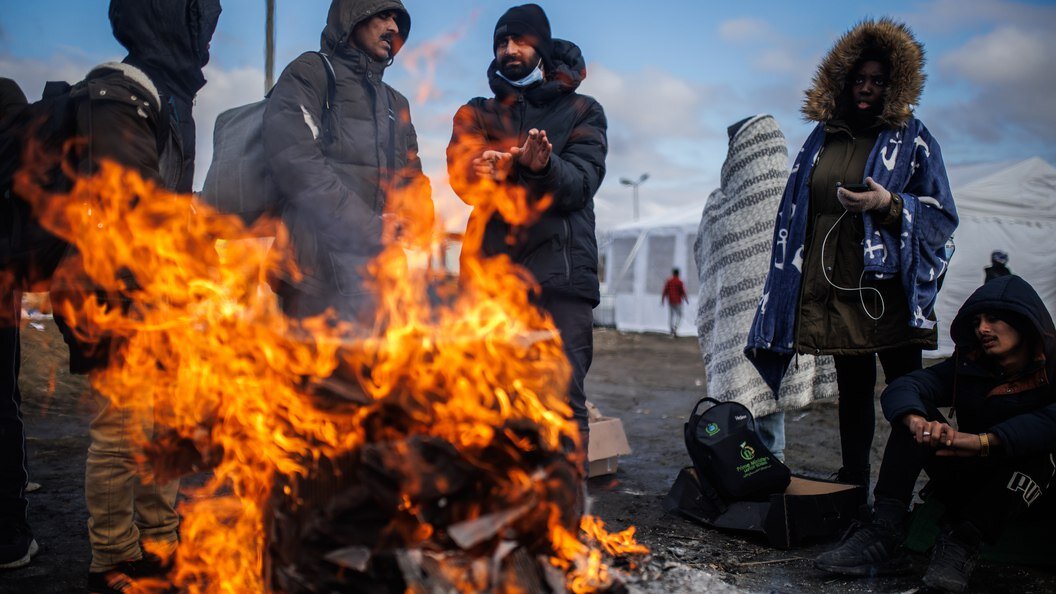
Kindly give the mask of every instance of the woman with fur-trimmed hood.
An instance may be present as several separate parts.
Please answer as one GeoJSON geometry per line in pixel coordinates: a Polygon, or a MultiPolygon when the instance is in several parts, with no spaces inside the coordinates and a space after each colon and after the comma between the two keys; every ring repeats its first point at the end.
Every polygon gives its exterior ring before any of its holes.
{"type": "Polygon", "coordinates": [[[937,340],[933,310],[938,279],[946,268],[944,245],[957,225],[957,217],[938,143],[912,112],[924,88],[924,49],[906,25],[887,19],[863,21],[841,37],[819,66],[803,107],[804,116],[817,124],[796,159],[779,208],[768,275],[748,339],[746,353],[776,394],[793,354],[834,355],[837,373],[843,465],[838,475],[842,481],[868,486],[870,472],[869,459],[874,430],[875,359],[878,355],[888,381],[921,367],[921,348],[935,348],[937,340]]]}

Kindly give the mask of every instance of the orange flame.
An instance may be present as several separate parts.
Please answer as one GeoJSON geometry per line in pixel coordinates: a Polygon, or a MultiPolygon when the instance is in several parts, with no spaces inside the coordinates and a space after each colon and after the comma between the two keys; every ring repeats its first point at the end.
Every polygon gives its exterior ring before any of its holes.
{"type": "MultiPolygon", "coordinates": [[[[424,189],[415,186],[391,193],[388,210],[392,237],[398,219],[401,241],[391,241],[369,268],[379,304],[377,322],[366,334],[329,314],[298,322],[283,317],[275,295],[263,287],[268,270],[296,271],[283,257],[288,238],[280,227],[276,250],[259,241],[231,241],[218,253],[213,238],[238,236],[245,231],[238,218],[213,214],[191,197],[168,192],[113,163],[103,162],[95,176],[76,178],[68,195],[41,191],[27,171],[16,177],[16,191],[31,200],[45,227],[75,245],[81,258],[56,272],[56,285],[81,288],[79,297],[55,305],[83,339],[114,338],[110,367],[91,376],[94,388],[118,405],[191,443],[214,471],[204,486],[189,490],[171,581],[191,593],[261,592],[269,588],[264,569],[269,498],[282,477],[308,476],[321,458],[334,458],[364,445],[364,421],[381,406],[398,406],[410,418],[406,428],[386,430],[393,439],[418,435],[439,438],[455,447],[474,467],[494,470],[496,486],[478,502],[462,502],[458,508],[463,520],[479,518],[512,502],[539,510],[547,519],[551,563],[565,571],[571,591],[590,592],[612,584],[603,557],[647,554],[633,539],[633,529],[608,536],[600,521],[583,517],[581,543],[567,522],[568,514],[550,495],[563,486],[534,467],[495,468],[486,451],[500,434],[514,444],[513,461],[537,446],[555,452],[580,439],[564,396],[571,372],[552,322],[530,302],[532,279],[506,258],[478,258],[481,229],[471,229],[460,285],[434,302],[427,297],[434,272],[410,264],[405,249],[427,249],[435,239],[431,211],[414,198],[424,189]],[[311,386],[341,366],[352,368],[371,401],[361,406],[317,408],[311,386]],[[508,429],[510,420],[529,420],[538,430],[538,442],[527,441],[508,429]]],[[[483,188],[478,208],[498,210],[513,221],[528,222],[544,208],[493,184],[483,188]]],[[[401,526],[392,527],[408,546],[440,537],[419,511],[413,484],[400,497],[401,526]]],[[[171,472],[164,459],[152,459],[154,474],[164,480],[171,472]]],[[[465,578],[455,584],[464,592],[480,590],[479,580],[465,578]]]]}

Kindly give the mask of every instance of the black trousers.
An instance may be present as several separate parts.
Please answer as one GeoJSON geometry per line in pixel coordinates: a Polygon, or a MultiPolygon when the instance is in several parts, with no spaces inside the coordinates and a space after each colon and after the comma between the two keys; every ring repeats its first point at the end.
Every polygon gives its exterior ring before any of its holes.
{"type": "MultiPolygon", "coordinates": [[[[953,521],[968,521],[980,530],[985,541],[992,542],[998,538],[1008,521],[1034,506],[1053,487],[1056,474],[1056,455],[1050,453],[1023,457],[972,457],[962,458],[937,456],[933,447],[918,444],[903,423],[895,422],[887,443],[874,495],[878,499],[883,497],[901,500],[907,507],[912,499],[914,486],[921,471],[925,470],[931,480],[928,489],[946,508],[946,517],[953,521]]],[[[938,411],[929,411],[927,419],[946,421],[938,411]]]]}
{"type": "Polygon", "coordinates": [[[552,293],[544,290],[537,304],[551,315],[563,341],[565,354],[572,368],[572,375],[568,392],[568,400],[573,412],[573,418],[578,424],[584,448],[586,448],[589,429],[586,405],[585,378],[592,362],[593,352],[593,306],[591,302],[581,298],[558,293],[552,293]]]}
{"type": "Polygon", "coordinates": [[[0,381],[0,517],[25,520],[27,516],[27,504],[25,489],[28,479],[26,445],[21,409],[21,396],[18,385],[20,362],[19,326],[21,309],[20,296],[17,291],[3,294],[0,306],[7,310],[4,315],[0,315],[0,381]]]}
{"type": "Polygon", "coordinates": [[[921,348],[916,346],[907,346],[864,355],[834,355],[839,397],[839,427],[843,467],[854,471],[863,470],[869,465],[871,449],[875,431],[875,412],[876,356],[883,367],[886,382],[890,382],[899,377],[922,367],[921,348]]]}

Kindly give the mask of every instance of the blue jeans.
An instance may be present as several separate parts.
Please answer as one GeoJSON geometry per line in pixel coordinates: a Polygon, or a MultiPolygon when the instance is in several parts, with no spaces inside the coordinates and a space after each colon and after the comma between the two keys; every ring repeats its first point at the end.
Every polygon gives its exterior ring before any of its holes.
{"type": "Polygon", "coordinates": [[[784,462],[784,451],[786,442],[785,429],[785,414],[782,410],[774,413],[756,418],[756,429],[763,443],[774,455],[779,460],[784,462]]]}

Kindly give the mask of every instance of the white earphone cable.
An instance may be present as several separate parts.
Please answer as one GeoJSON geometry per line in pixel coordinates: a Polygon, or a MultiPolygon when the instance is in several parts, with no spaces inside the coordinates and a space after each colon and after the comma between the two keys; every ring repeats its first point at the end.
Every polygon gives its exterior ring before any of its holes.
{"type": "Polygon", "coordinates": [[[869,318],[875,321],[880,320],[883,316],[886,310],[886,305],[882,295],[879,290],[873,287],[863,287],[862,283],[865,274],[864,267],[859,279],[857,288],[842,287],[835,284],[829,277],[826,266],[825,253],[825,248],[831,234],[836,227],[843,219],[846,215],[848,211],[844,211],[828,231],[825,236],[821,248],[821,266],[824,277],[828,284],[837,290],[858,292],[859,297],[863,310],[869,318]],[[880,313],[874,316],[866,305],[864,299],[864,291],[874,291],[880,300],[880,313]]]}

